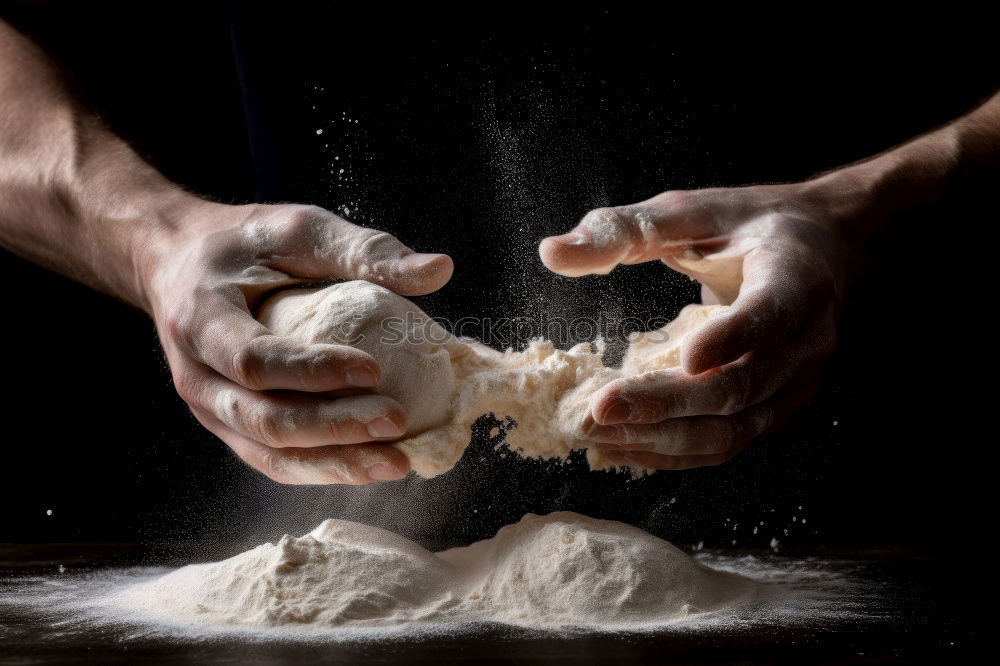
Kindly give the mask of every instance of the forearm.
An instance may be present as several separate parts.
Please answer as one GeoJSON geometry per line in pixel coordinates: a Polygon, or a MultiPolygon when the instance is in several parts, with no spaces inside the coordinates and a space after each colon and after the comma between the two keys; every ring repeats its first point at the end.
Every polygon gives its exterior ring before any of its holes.
{"type": "Polygon", "coordinates": [[[896,219],[938,200],[950,191],[961,187],[979,174],[1000,168],[1000,94],[997,94],[966,115],[938,129],[867,160],[827,173],[804,184],[805,189],[815,201],[833,214],[850,244],[862,243],[896,219]]]}
{"type": "Polygon", "coordinates": [[[198,200],[164,178],[69,96],[57,70],[37,47],[0,20],[0,244],[18,254],[143,308],[148,307],[142,276],[142,264],[148,260],[156,244],[198,200]]]}

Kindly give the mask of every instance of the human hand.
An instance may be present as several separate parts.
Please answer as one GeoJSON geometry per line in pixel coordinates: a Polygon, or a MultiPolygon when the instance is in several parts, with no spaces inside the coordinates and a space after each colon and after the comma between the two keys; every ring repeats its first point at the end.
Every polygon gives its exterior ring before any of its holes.
{"type": "Polygon", "coordinates": [[[799,184],[667,192],[638,204],[590,211],[572,232],[544,239],[539,249],[543,261],[551,270],[569,277],[608,272],[617,265],[659,260],[703,283],[703,301],[731,305],[722,315],[714,318],[684,340],[681,367],[616,380],[601,389],[592,397],[589,438],[622,454],[627,462],[646,468],[677,469],[719,464],[731,458],[756,438],[782,425],[795,409],[814,395],[822,365],[835,348],[835,325],[846,280],[847,248],[839,223],[849,212],[811,182],[799,184]]]}
{"type": "Polygon", "coordinates": [[[229,206],[200,201],[174,230],[150,241],[143,271],[150,308],[179,394],[191,408],[196,418],[253,468],[282,483],[333,483],[356,484],[400,478],[410,470],[406,457],[391,446],[377,443],[396,439],[406,430],[406,415],[397,401],[371,392],[381,374],[376,360],[361,350],[334,344],[306,344],[274,335],[253,317],[254,307],[270,292],[289,285],[332,279],[365,279],[404,295],[420,295],[436,291],[449,280],[454,266],[447,255],[415,253],[389,234],[357,226],[321,209],[302,205],[229,206]],[[350,389],[335,397],[329,392],[350,389]]]}

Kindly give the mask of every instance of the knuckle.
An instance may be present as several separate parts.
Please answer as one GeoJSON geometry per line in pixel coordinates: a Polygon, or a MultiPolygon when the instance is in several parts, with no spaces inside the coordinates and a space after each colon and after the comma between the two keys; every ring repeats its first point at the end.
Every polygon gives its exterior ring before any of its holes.
{"type": "Polygon", "coordinates": [[[333,440],[333,443],[346,443],[350,439],[351,423],[342,419],[334,419],[328,423],[328,430],[333,440]]]}
{"type": "Polygon", "coordinates": [[[683,454],[691,445],[691,437],[684,427],[673,431],[667,428],[658,429],[652,439],[651,451],[661,456],[670,457],[683,454]]]}
{"type": "Polygon", "coordinates": [[[258,460],[257,468],[262,474],[275,481],[281,483],[289,483],[287,470],[280,452],[268,450],[260,453],[258,460]]]}
{"type": "Polygon", "coordinates": [[[172,313],[166,317],[165,322],[167,333],[171,339],[182,339],[185,337],[187,328],[187,317],[179,313],[172,313]]]}
{"type": "Polygon", "coordinates": [[[175,390],[184,402],[190,405],[200,406],[201,386],[201,382],[195,373],[184,371],[175,374],[174,379],[175,390]]]}
{"type": "Polygon", "coordinates": [[[637,428],[638,427],[625,425],[623,426],[612,426],[613,432],[609,432],[610,437],[607,437],[607,440],[615,442],[631,450],[640,450],[643,442],[649,438],[649,430],[637,428]]]}
{"type": "Polygon", "coordinates": [[[386,232],[358,227],[354,233],[358,239],[356,243],[352,243],[354,250],[352,254],[352,260],[360,266],[370,266],[372,257],[380,258],[397,254],[402,251],[403,247],[396,237],[386,232]]]}
{"type": "Polygon", "coordinates": [[[288,207],[284,213],[287,222],[298,224],[311,224],[329,216],[329,212],[319,206],[305,204],[288,207]]]}
{"type": "MultiPolygon", "coordinates": [[[[170,312],[166,313],[164,322],[167,333],[172,339],[190,346],[191,341],[197,336],[199,325],[199,319],[197,313],[197,308],[189,304],[171,306],[170,312]]],[[[193,300],[197,300],[199,296],[197,290],[193,295],[193,300]]]]}
{"type": "Polygon", "coordinates": [[[742,364],[735,364],[724,369],[723,384],[725,391],[721,398],[719,413],[724,416],[730,416],[743,410],[748,406],[753,383],[750,374],[742,364]]]}
{"type": "Polygon", "coordinates": [[[661,421],[676,410],[676,400],[657,387],[650,387],[649,389],[633,392],[628,396],[632,411],[630,417],[635,423],[652,423],[661,421]]]}
{"type": "Polygon", "coordinates": [[[239,348],[234,352],[231,363],[233,379],[240,384],[250,389],[259,390],[265,388],[262,376],[262,362],[257,352],[256,345],[252,342],[239,348]]]}
{"type": "Polygon", "coordinates": [[[285,445],[284,440],[285,430],[284,425],[285,419],[281,418],[277,409],[270,407],[262,407],[252,411],[248,417],[248,425],[255,439],[270,446],[281,447],[285,445]]]}
{"type": "Polygon", "coordinates": [[[718,417],[707,422],[699,430],[697,438],[703,454],[711,454],[730,449],[734,444],[737,435],[736,430],[735,419],[728,417],[718,417]]]}
{"type": "Polygon", "coordinates": [[[587,230],[597,247],[619,247],[626,248],[625,253],[618,259],[627,263],[637,261],[644,243],[644,233],[653,228],[653,223],[642,209],[627,206],[618,208],[605,207],[592,210],[585,215],[579,226],[587,230]]]}
{"type": "Polygon", "coordinates": [[[620,209],[611,207],[602,207],[589,211],[580,222],[587,227],[604,227],[606,226],[621,227],[627,225],[628,219],[620,209]]]}
{"type": "Polygon", "coordinates": [[[656,452],[665,454],[675,449],[681,439],[682,433],[678,433],[669,421],[664,421],[651,427],[648,439],[656,452]]]}
{"type": "Polygon", "coordinates": [[[321,222],[328,213],[323,209],[316,206],[296,206],[285,213],[281,224],[284,234],[288,237],[293,238],[297,238],[310,233],[314,230],[316,225],[321,222]]]}

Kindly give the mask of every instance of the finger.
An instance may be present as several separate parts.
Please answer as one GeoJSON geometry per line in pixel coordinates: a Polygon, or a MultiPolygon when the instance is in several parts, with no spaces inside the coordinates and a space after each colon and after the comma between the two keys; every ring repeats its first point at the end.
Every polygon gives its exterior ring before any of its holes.
{"type": "Polygon", "coordinates": [[[593,445],[601,449],[602,457],[613,466],[630,468],[634,471],[680,470],[719,465],[730,460],[747,447],[748,443],[722,453],[709,455],[690,455],[674,456],[642,451],[629,451],[617,446],[608,444],[599,444],[593,445]]]}
{"type": "Polygon", "coordinates": [[[792,385],[771,398],[731,416],[698,416],[669,419],[658,423],[614,426],[593,426],[587,434],[587,438],[598,442],[614,444],[627,451],[652,453],[674,456],[705,456],[720,455],[745,444],[783,425],[795,409],[811,399],[815,392],[816,369],[805,369],[792,385]]]}
{"type": "Polygon", "coordinates": [[[626,424],[648,424],[679,417],[706,415],[731,415],[770,397],[794,378],[804,366],[821,363],[833,353],[835,339],[834,316],[832,307],[826,307],[793,339],[780,347],[751,352],[733,362],[697,375],[691,375],[678,367],[617,380],[605,386],[593,396],[591,410],[595,422],[603,425],[626,424]]]}
{"type": "Polygon", "coordinates": [[[653,453],[632,452],[626,454],[623,458],[631,467],[655,470],[681,470],[720,465],[730,460],[747,447],[747,443],[723,453],[710,455],[692,455],[670,456],[653,453]]]}
{"type": "Polygon", "coordinates": [[[544,238],[539,248],[541,259],[549,269],[559,274],[573,277],[590,274],[605,274],[621,263],[636,263],[658,259],[673,252],[680,251],[694,239],[703,239],[713,235],[716,231],[696,206],[697,192],[674,191],[664,193],[646,201],[626,206],[603,208],[590,211],[573,230],[566,234],[544,238]]]}
{"type": "Polygon", "coordinates": [[[404,410],[397,402],[385,396],[374,394],[352,395],[333,399],[305,394],[283,394],[252,391],[203,369],[190,368],[177,377],[177,390],[190,406],[213,415],[229,428],[250,439],[272,447],[308,447],[349,444],[399,438],[406,430],[404,410]]]}
{"type": "Polygon", "coordinates": [[[237,384],[253,390],[272,390],[281,389],[310,392],[322,392],[354,387],[368,388],[376,385],[380,376],[380,369],[375,359],[361,350],[341,345],[303,343],[274,335],[251,315],[241,292],[235,286],[227,292],[210,292],[190,310],[191,314],[182,321],[174,325],[174,337],[180,340],[187,355],[210,367],[237,384]]]}
{"type": "Polygon", "coordinates": [[[301,206],[297,207],[282,207],[276,214],[280,215],[279,221],[261,228],[257,241],[270,267],[299,277],[321,279],[327,278],[368,280],[402,295],[423,295],[440,289],[450,278],[453,272],[453,261],[445,254],[416,253],[390,234],[353,224],[320,208],[301,206]]]}
{"type": "Polygon", "coordinates": [[[345,484],[356,485],[402,478],[409,472],[409,463],[405,455],[392,446],[385,444],[366,444],[308,448],[275,449],[250,439],[227,427],[219,420],[202,410],[196,410],[195,415],[203,425],[226,443],[242,460],[261,473],[278,482],[289,484],[345,484]]]}
{"type": "Polygon", "coordinates": [[[761,247],[748,252],[743,262],[743,281],[737,297],[728,310],[688,337],[682,349],[682,368],[693,375],[736,360],[749,351],[776,346],[789,338],[803,326],[817,307],[833,297],[828,282],[822,279],[815,266],[815,259],[804,253],[761,247]]]}

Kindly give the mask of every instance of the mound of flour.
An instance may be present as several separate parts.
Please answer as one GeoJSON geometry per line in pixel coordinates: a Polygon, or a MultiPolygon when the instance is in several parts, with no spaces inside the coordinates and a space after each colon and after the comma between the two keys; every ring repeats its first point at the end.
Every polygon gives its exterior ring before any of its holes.
{"type": "Polygon", "coordinates": [[[184,567],[155,580],[131,586],[110,599],[110,604],[158,621],[195,626],[334,628],[404,628],[470,622],[499,622],[531,628],[645,626],[663,625],[739,606],[754,594],[754,583],[740,576],[708,569],[665,541],[624,523],[593,519],[566,511],[542,516],[527,514],[520,522],[502,528],[493,538],[435,554],[392,532],[348,521],[328,520],[303,537],[284,536],[277,544],[268,543],[223,561],[184,567]]]}
{"type": "Polygon", "coordinates": [[[534,340],[524,351],[499,353],[485,346],[452,336],[409,300],[366,281],[350,281],[319,289],[295,289],[281,292],[264,302],[256,317],[274,333],[309,343],[348,344],[368,352],[379,362],[383,372],[376,390],[397,400],[408,414],[408,427],[403,439],[394,445],[409,458],[412,469],[426,478],[451,470],[470,441],[470,425],[484,413],[512,419],[518,425],[505,435],[510,449],[526,457],[566,458],[573,449],[587,449],[587,461],[593,469],[626,468],[626,463],[610,451],[587,447],[586,430],[592,423],[589,400],[599,388],[620,377],[680,366],[680,349],[685,337],[710,318],[725,310],[725,306],[688,306],[664,328],[642,334],[633,339],[620,368],[604,367],[601,350],[585,342],[566,351],[556,349],[550,341],[534,340]]]}

